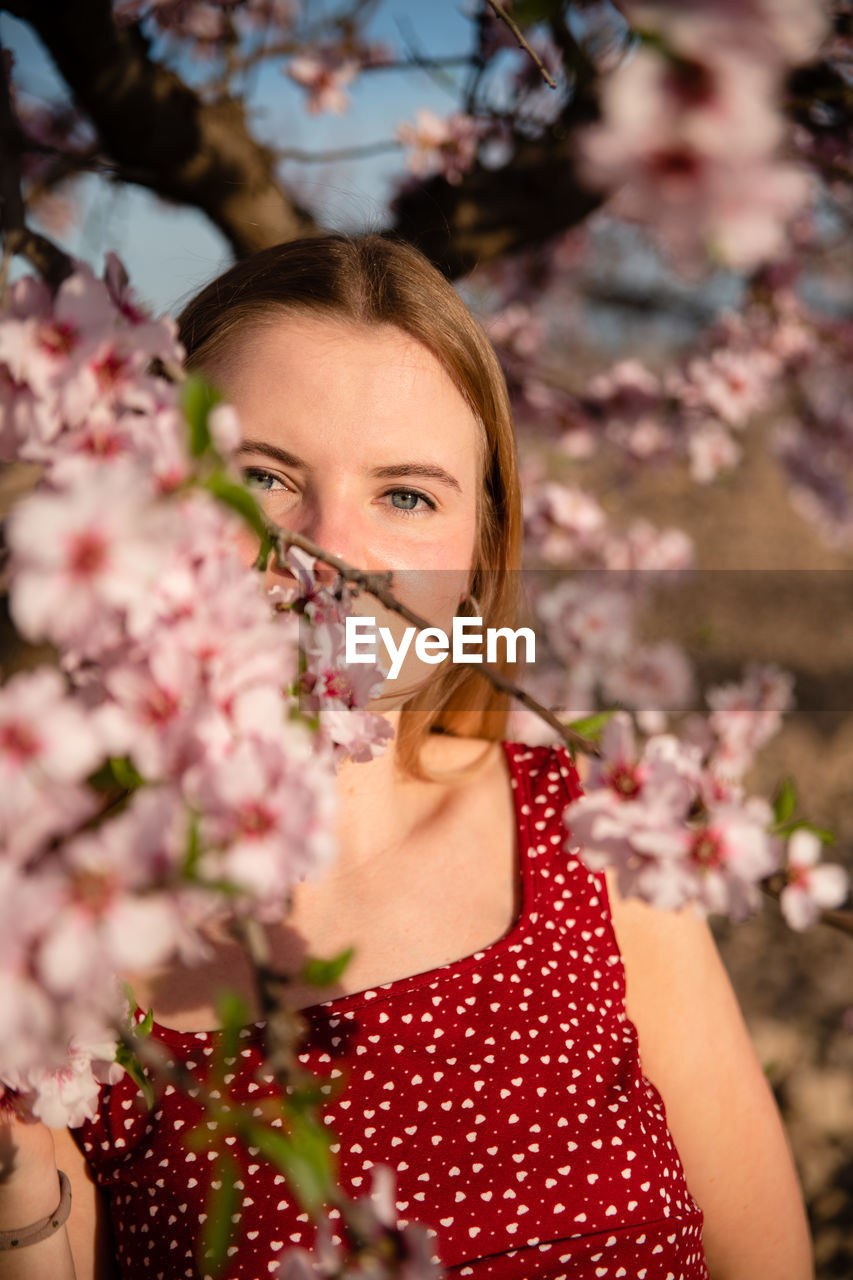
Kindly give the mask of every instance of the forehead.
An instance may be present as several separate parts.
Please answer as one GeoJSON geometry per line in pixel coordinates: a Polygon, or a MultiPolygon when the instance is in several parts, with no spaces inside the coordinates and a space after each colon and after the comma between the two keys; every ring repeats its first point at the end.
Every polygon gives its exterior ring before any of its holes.
{"type": "Polygon", "coordinates": [[[206,366],[245,417],[244,427],[263,424],[268,430],[304,433],[310,431],[314,438],[325,436],[337,446],[373,443],[379,447],[451,451],[461,463],[466,454],[481,470],[485,453],[485,433],[471,406],[442,362],[422,343],[393,324],[360,324],[333,316],[296,312],[263,316],[239,328],[206,366]]]}

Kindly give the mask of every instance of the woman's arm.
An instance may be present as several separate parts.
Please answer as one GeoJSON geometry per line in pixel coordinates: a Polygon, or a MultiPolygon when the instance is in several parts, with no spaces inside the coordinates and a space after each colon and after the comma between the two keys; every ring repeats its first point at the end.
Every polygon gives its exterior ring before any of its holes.
{"type": "Polygon", "coordinates": [[[785,1132],[770,1089],[759,1064],[726,973],[707,924],[690,909],[679,912],[660,911],[637,900],[621,900],[608,873],[613,922],[626,970],[628,1012],[638,1031],[644,1073],[660,1091],[690,1189],[705,1215],[704,1244],[712,1280],[810,1280],[814,1275],[810,1242],[803,1202],[785,1132]]]}
{"type": "Polygon", "coordinates": [[[118,1275],[106,1198],[93,1181],[85,1159],[68,1129],[54,1131],[57,1165],[66,1172],[72,1183],[72,1211],[67,1224],[68,1234],[76,1272],[76,1280],[118,1280],[118,1275]]]}
{"type": "Polygon", "coordinates": [[[0,1280],[114,1280],[117,1275],[108,1224],[99,1193],[91,1179],[83,1157],[67,1130],[50,1131],[40,1124],[25,1124],[6,1114],[0,1121],[0,1231],[21,1230],[49,1216],[57,1207],[59,1196],[58,1170],[64,1171],[71,1185],[71,1209],[66,1224],[42,1240],[24,1247],[0,1250],[0,1280]]]}

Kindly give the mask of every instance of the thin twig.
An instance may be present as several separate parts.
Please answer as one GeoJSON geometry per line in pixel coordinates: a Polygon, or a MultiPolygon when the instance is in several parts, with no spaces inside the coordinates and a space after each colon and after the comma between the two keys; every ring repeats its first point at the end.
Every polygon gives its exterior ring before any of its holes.
{"type": "Polygon", "coordinates": [[[546,83],[553,89],[557,88],[556,82],[547,70],[541,58],[529,43],[518,25],[502,6],[493,0],[486,0],[498,20],[504,23],[512,33],[522,49],[530,56],[546,83]]]}
{"type": "MultiPolygon", "coordinates": [[[[344,581],[375,597],[384,607],[402,617],[419,630],[431,628],[433,624],[398,600],[390,589],[391,572],[371,572],[357,569],[298,533],[282,528],[264,516],[268,535],[279,569],[289,569],[285,553],[288,547],[294,546],[335,569],[344,581]]],[[[557,732],[572,752],[578,750],[597,757],[601,754],[599,746],[593,741],[572,730],[551,711],[493,667],[477,663],[473,669],[500,691],[509,694],[542,719],[557,732]]]]}
{"type": "Polygon", "coordinates": [[[327,150],[313,151],[291,148],[276,150],[276,157],[282,160],[291,160],[303,163],[315,163],[358,159],[400,150],[403,145],[399,140],[391,139],[387,140],[327,150]]]}
{"type": "Polygon", "coordinates": [[[297,1067],[297,1044],[304,1031],[304,1023],[283,997],[282,987],[286,988],[285,976],[274,970],[268,935],[262,923],[253,917],[236,915],[230,925],[231,934],[241,945],[249,961],[261,1016],[266,1023],[264,1038],[266,1058],[270,1069],[280,1083],[291,1080],[297,1067]]]}

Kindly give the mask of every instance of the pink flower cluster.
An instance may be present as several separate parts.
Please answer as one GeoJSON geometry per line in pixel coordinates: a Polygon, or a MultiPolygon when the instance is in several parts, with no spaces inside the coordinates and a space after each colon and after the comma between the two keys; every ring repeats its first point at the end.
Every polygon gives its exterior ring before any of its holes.
{"type": "Polygon", "coordinates": [[[286,63],[283,69],[287,76],[306,91],[306,109],[312,115],[324,113],[343,114],[349,109],[349,99],[346,91],[364,67],[382,65],[391,59],[391,51],[383,43],[350,39],[344,43],[311,44],[286,63]]]}
{"type": "Polygon", "coordinates": [[[62,666],[18,674],[0,688],[0,844],[3,850],[0,1082],[29,1094],[35,1113],[56,1122],[62,1105],[71,1124],[80,1122],[110,1061],[125,1003],[114,975],[201,955],[205,927],[215,915],[249,910],[263,918],[284,911],[293,884],[323,867],[333,854],[335,760],[348,753],[364,760],[385,746],[387,723],[359,708],[382,673],[365,667],[364,686],[343,688],[336,674],[348,596],[339,605],[314,585],[310,567],[298,566],[314,597],[299,619],[294,608],[276,610],[237,545],[242,521],[205,489],[206,467],[223,468],[240,435],[232,412],[221,406],[207,417],[214,448],[194,457],[175,386],[150,370],[152,359],[173,367],[181,360],[171,324],[151,321],[137,306],[114,259],[103,282],[80,267],[53,297],[29,278],[13,285],[11,310],[0,321],[0,365],[5,413],[3,453],[43,465],[44,482],[14,508],[7,526],[11,617],[23,638],[56,647],[62,666]],[[301,630],[309,637],[305,694],[324,729],[317,735],[295,711],[301,630]],[[116,783],[128,793],[117,803],[116,783]]]}
{"type": "Polygon", "coordinates": [[[657,530],[645,520],[635,520],[624,534],[615,531],[599,502],[580,489],[554,481],[532,482],[525,489],[524,511],[526,540],[548,570],[530,573],[531,603],[553,660],[547,666],[540,658],[533,680],[542,698],[574,717],[593,712],[598,694],[607,706],[615,702],[640,712],[647,727],[662,727],[667,715],[686,710],[694,696],[695,682],[692,666],[685,652],[672,642],[641,642],[637,635],[639,619],[653,587],[674,584],[693,563],[693,547],[687,535],[676,529],[657,530]]]}
{"type": "Polygon", "coordinates": [[[484,123],[461,111],[442,118],[428,108],[416,111],[415,123],[404,122],[397,126],[396,137],[408,148],[407,165],[411,173],[418,178],[438,174],[457,185],[463,176],[473,165],[477,157],[478,148],[485,132],[484,123]]]}
{"type": "Polygon", "coordinates": [[[678,265],[690,270],[710,260],[747,270],[775,256],[783,246],[786,223],[811,199],[811,185],[807,173],[782,155],[786,126],[778,105],[783,77],[790,64],[812,57],[824,30],[818,6],[784,4],[779,0],[752,0],[737,9],[708,0],[687,4],[641,2],[629,4],[626,16],[643,34],[642,43],[603,84],[600,121],[582,134],[581,168],[586,182],[613,193],[611,207],[616,213],[650,227],[678,265]]]}
{"type": "Polygon", "coordinates": [[[670,735],[655,735],[639,750],[628,714],[618,711],[608,723],[602,737],[602,759],[593,762],[586,795],[568,806],[565,817],[573,840],[583,848],[585,861],[594,868],[614,867],[622,895],[635,895],[663,909],[676,909],[690,902],[740,920],[756,910],[760,899],[758,883],[778,868],[782,851],[768,831],[773,817],[768,803],[756,797],[745,800],[728,785],[720,787],[716,776],[704,763],[699,749],[670,735]]]}
{"type": "MultiPolygon", "coordinates": [[[[630,717],[624,712],[614,713],[602,733],[602,757],[592,762],[584,796],[567,807],[565,817],[573,842],[582,847],[585,861],[595,869],[613,868],[621,894],[637,896],[662,909],[677,909],[688,904],[741,921],[759,908],[761,883],[783,869],[783,839],[767,800],[745,794],[742,779],[756,752],[778,729],[791,700],[791,679],[774,667],[752,667],[741,684],[713,690],[707,696],[713,712],[707,721],[697,716],[689,719],[680,736],[656,734],[639,746],[630,717]]],[[[812,832],[798,827],[790,837],[784,869],[787,882],[781,896],[782,911],[791,928],[802,929],[815,922],[822,908],[840,906],[850,889],[847,874],[840,866],[819,863],[820,840],[812,832]]]]}

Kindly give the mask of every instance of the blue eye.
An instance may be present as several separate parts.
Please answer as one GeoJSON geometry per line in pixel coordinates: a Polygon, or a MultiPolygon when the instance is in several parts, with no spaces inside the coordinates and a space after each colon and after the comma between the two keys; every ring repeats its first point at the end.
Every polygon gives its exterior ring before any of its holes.
{"type": "Polygon", "coordinates": [[[435,510],[435,503],[425,495],[418,491],[403,489],[396,489],[389,492],[394,508],[404,514],[418,514],[425,508],[435,510]],[[423,508],[418,504],[424,504],[423,508]]]}
{"type": "Polygon", "coordinates": [[[278,477],[261,467],[248,467],[243,470],[244,479],[249,487],[265,493],[273,492],[272,484],[277,484],[287,488],[278,477]]]}

